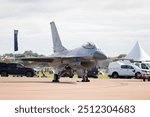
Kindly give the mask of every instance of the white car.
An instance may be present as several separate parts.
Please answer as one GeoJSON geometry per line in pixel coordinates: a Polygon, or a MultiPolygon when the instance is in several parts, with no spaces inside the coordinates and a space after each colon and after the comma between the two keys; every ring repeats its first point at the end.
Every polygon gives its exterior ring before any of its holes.
{"type": "Polygon", "coordinates": [[[138,78],[142,75],[150,75],[150,71],[148,70],[143,70],[141,69],[137,66],[131,63],[126,63],[122,61],[115,61],[117,62],[113,62],[109,64],[108,71],[108,76],[111,77],[115,78],[122,77],[131,77],[129,78],[133,77],[138,78]]]}

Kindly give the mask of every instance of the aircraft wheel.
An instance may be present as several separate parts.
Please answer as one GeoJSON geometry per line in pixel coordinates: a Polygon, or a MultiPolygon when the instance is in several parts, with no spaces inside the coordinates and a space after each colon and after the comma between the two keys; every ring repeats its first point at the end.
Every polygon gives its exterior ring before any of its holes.
{"type": "Polygon", "coordinates": [[[90,82],[89,78],[87,81],[86,79],[86,82],[90,82]]]}
{"type": "Polygon", "coordinates": [[[53,78],[52,82],[59,82],[59,78],[57,74],[54,74],[54,80],[53,78]]]}
{"type": "Polygon", "coordinates": [[[83,76],[82,82],[90,82],[90,81],[87,76],[83,76]]]}
{"type": "Polygon", "coordinates": [[[90,81],[86,75],[86,82],[90,82],[90,81]]]}
{"type": "Polygon", "coordinates": [[[84,75],[82,81],[82,82],[86,82],[86,79],[84,75]]]}
{"type": "Polygon", "coordinates": [[[59,82],[59,80],[52,80],[52,82],[59,82]]]}
{"type": "Polygon", "coordinates": [[[86,80],[82,80],[82,82],[86,82],[86,80]]]}

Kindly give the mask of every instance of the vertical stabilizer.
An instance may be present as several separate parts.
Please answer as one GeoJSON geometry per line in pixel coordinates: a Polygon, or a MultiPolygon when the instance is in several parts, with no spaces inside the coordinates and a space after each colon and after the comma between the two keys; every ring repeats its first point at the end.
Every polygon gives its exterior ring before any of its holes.
{"type": "Polygon", "coordinates": [[[62,52],[66,50],[68,50],[64,47],[63,46],[59,37],[57,29],[54,22],[52,22],[50,23],[51,27],[52,35],[53,43],[53,47],[54,53],[57,52],[62,52]]]}

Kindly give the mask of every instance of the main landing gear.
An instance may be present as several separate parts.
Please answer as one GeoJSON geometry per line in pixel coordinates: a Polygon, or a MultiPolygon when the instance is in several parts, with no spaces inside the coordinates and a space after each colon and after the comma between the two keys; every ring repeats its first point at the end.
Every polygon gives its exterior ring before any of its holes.
{"type": "Polygon", "coordinates": [[[82,82],[90,82],[90,80],[89,80],[87,75],[88,71],[86,70],[84,70],[84,76],[83,74],[82,79],[83,77],[82,82]]]}
{"type": "Polygon", "coordinates": [[[52,82],[59,82],[59,75],[58,74],[54,74],[54,80],[53,78],[52,82]]]}
{"type": "Polygon", "coordinates": [[[87,76],[83,76],[82,82],[90,82],[90,81],[87,76]]]}
{"type": "MultiPolygon", "coordinates": [[[[80,81],[85,82],[90,82],[89,78],[88,80],[87,72],[89,71],[85,70],[81,70],[81,74],[82,80],[80,81]]],[[[54,75],[54,80],[53,78],[52,82],[57,82],[55,83],[59,82],[59,80],[62,74],[63,74],[63,70],[62,72],[58,72],[56,71],[54,75]]],[[[66,68],[65,70],[67,71],[66,68]]],[[[64,71],[64,73],[65,73],[65,72],[64,71]]]]}

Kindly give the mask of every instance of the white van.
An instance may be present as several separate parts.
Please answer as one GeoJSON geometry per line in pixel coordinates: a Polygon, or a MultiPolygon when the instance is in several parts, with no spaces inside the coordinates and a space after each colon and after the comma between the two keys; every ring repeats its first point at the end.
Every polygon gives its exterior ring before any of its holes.
{"type": "Polygon", "coordinates": [[[112,62],[109,64],[108,71],[108,76],[111,77],[115,78],[122,77],[131,77],[129,78],[133,77],[138,78],[142,75],[144,74],[145,76],[145,74],[148,75],[146,74],[150,75],[150,72],[146,71],[148,70],[143,70],[141,69],[137,66],[136,65],[129,62],[119,61],[115,61],[117,62],[112,62]]]}
{"type": "Polygon", "coordinates": [[[143,70],[147,70],[150,71],[150,63],[148,62],[135,62],[134,64],[143,70]]]}

